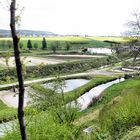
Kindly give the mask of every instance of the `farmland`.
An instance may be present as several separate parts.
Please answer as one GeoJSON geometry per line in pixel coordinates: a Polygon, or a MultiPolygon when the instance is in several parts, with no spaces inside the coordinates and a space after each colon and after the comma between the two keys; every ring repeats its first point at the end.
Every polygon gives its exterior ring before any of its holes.
{"type": "MultiPolygon", "coordinates": [[[[47,44],[48,48],[48,50],[51,50],[51,43],[57,41],[59,42],[59,48],[57,49],[62,50],[66,50],[65,46],[65,42],[70,42],[71,44],[71,48],[69,49],[73,50],[76,50],[89,47],[109,47],[112,45],[109,43],[104,42],[105,40],[121,42],[122,40],[123,42],[123,38],[119,37],[121,38],[115,37],[46,37],[47,44]]],[[[26,49],[27,47],[27,40],[31,39],[30,40],[32,41],[32,45],[36,43],[38,44],[38,48],[41,48],[42,44],[42,37],[21,37],[20,42],[21,43],[23,44],[23,49],[26,49]]],[[[5,41],[12,40],[9,38],[0,38],[0,50],[5,50],[8,48],[4,48],[2,45],[7,42],[5,41]]]]}
{"type": "MultiPolygon", "coordinates": [[[[139,98],[139,72],[136,70],[129,72],[121,70],[122,66],[131,63],[133,59],[129,56],[120,59],[116,54],[92,54],[82,51],[86,48],[109,48],[113,47],[113,43],[108,43],[103,41],[124,42],[123,38],[117,37],[87,37],[46,37],[47,47],[48,48],[42,49],[42,37],[37,37],[21,38],[19,43],[22,43],[22,47],[20,47],[22,64],[23,68],[23,73],[25,85],[25,96],[24,100],[25,104],[25,119],[28,123],[27,128],[28,136],[30,140],[43,138],[44,139],[53,140],[60,139],[64,136],[66,140],[70,138],[78,140],[84,139],[85,140],[98,140],[97,135],[102,139],[102,137],[109,137],[113,140],[113,137],[121,139],[125,138],[127,133],[132,137],[131,132],[139,132],[139,125],[136,130],[132,130],[138,122],[139,116],[139,104],[137,103],[139,98]],[[72,90],[64,92],[64,87],[67,88],[66,81],[71,81],[75,81],[86,81],[88,82],[80,86],[80,83],[71,83],[70,86],[75,87],[72,90]],[[84,130],[91,127],[97,133],[95,134],[91,132],[87,135],[84,130]],[[81,111],[79,101],[81,99],[87,107],[81,111]],[[59,42],[55,51],[51,48],[53,42],[59,42]],[[27,48],[27,42],[30,39],[34,48],[27,48]],[[134,122],[130,121],[132,127],[128,129],[129,119],[135,116],[134,122]],[[119,124],[122,126],[117,125],[117,111],[120,112],[120,116],[119,124]],[[131,107],[134,108],[134,105],[136,105],[132,115],[130,113],[131,107]],[[66,47],[68,41],[71,45],[68,51],[66,47]],[[129,112],[126,111],[125,104],[129,105],[129,112]],[[111,117],[114,117],[115,121],[115,126],[111,121],[111,117]],[[44,86],[51,83],[55,84],[50,86],[51,88],[44,86]],[[67,107],[71,103],[77,107],[67,107]],[[123,77],[128,77],[128,80],[122,81],[123,77]],[[90,100],[89,104],[85,103],[87,99],[92,99],[90,100]],[[91,96],[90,94],[96,94],[99,96],[91,96]],[[34,47],[34,44],[38,44],[38,47],[34,47]],[[122,107],[124,111],[124,115],[121,111],[122,107]],[[122,118],[126,114],[126,120],[122,118]],[[121,130],[119,131],[114,128],[116,127],[121,130]],[[116,115],[109,115],[110,112],[116,115]],[[129,104],[128,100],[131,100],[131,104],[129,104]],[[110,123],[105,123],[107,119],[110,123]],[[115,82],[113,85],[109,83],[115,82]],[[125,125],[123,125],[123,121],[125,121],[125,125]],[[87,97],[85,95],[90,93],[87,97]],[[132,78],[133,76],[138,78],[132,78]],[[137,99],[134,98],[135,95],[137,99]]],[[[0,110],[0,122],[8,122],[17,119],[16,112],[16,108],[18,104],[18,91],[17,74],[15,70],[14,55],[12,48],[7,45],[10,38],[0,38],[0,66],[1,64],[0,71],[0,110]]],[[[11,131],[6,131],[4,138],[0,136],[2,140],[19,140],[20,135],[17,126],[13,126],[11,131]]],[[[139,66],[139,60],[136,61],[136,66],[139,66]]],[[[2,131],[0,126],[0,130],[2,131]]]]}

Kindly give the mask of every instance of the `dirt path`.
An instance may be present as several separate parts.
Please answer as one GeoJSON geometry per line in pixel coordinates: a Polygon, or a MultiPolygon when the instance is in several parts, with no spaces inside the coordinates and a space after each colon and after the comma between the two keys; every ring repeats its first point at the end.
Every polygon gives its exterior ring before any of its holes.
{"type": "MultiPolygon", "coordinates": [[[[18,106],[18,91],[16,92],[11,91],[13,90],[3,90],[5,91],[0,91],[0,100],[4,101],[2,102],[5,103],[7,106],[17,108],[18,106]]],[[[28,102],[30,101],[30,98],[28,97],[28,93],[32,92],[31,91],[30,87],[26,87],[25,89],[24,102],[24,107],[26,107],[28,102]]]]}
{"type": "MultiPolygon", "coordinates": [[[[92,69],[93,70],[89,70],[86,72],[73,74],[61,76],[59,77],[66,78],[78,76],[91,75],[97,74],[106,75],[108,76],[109,74],[110,76],[116,74],[112,72],[108,72],[100,70],[96,70],[92,69]]],[[[55,79],[57,77],[47,77],[49,78],[44,78],[38,79],[27,81],[24,82],[25,85],[29,85],[35,83],[43,82],[55,79]]],[[[16,82],[14,83],[2,85],[0,85],[0,89],[14,86],[18,85],[18,83],[16,82]]]]}

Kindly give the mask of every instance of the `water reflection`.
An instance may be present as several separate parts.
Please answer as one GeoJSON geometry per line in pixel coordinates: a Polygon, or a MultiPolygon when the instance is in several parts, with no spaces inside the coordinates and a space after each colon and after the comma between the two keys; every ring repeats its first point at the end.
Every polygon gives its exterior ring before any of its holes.
{"type": "Polygon", "coordinates": [[[93,54],[93,53],[102,54],[108,54],[108,55],[112,54],[112,53],[111,49],[107,48],[87,48],[87,51],[93,54]]]}
{"type": "MultiPolygon", "coordinates": [[[[71,91],[89,82],[89,80],[85,79],[68,79],[70,80],[65,80],[63,86],[62,85],[63,92],[66,92],[71,91]]],[[[45,88],[54,89],[55,87],[55,83],[51,82],[53,83],[47,83],[43,85],[45,88]]],[[[57,91],[60,92],[60,91],[59,87],[57,91]]]]}

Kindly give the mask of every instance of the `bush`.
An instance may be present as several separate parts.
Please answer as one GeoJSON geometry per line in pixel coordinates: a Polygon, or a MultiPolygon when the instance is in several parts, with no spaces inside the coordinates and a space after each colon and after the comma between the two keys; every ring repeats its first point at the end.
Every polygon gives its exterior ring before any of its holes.
{"type": "MultiPolygon", "coordinates": [[[[54,120],[52,115],[48,113],[41,113],[28,120],[29,122],[29,123],[26,128],[27,129],[28,139],[29,140],[73,140],[78,140],[78,138],[80,134],[81,133],[79,128],[72,125],[70,125],[66,123],[58,123],[55,121],[54,120]]],[[[16,129],[14,129],[14,131],[10,133],[6,133],[8,134],[4,137],[0,139],[2,140],[17,140],[21,139],[20,136],[20,134],[18,128],[16,129]]]]}

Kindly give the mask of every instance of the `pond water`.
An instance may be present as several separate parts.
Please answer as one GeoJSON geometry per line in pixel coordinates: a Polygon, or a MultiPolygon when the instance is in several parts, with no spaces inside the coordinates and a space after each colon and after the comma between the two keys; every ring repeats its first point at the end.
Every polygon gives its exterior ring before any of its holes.
{"type": "Polygon", "coordinates": [[[87,48],[87,51],[93,54],[94,53],[100,54],[104,54],[111,55],[112,53],[111,49],[107,48],[87,48]]]}
{"type": "Polygon", "coordinates": [[[88,92],[87,92],[81,96],[75,101],[73,101],[67,105],[73,106],[77,106],[78,104],[78,108],[79,107],[81,111],[87,108],[91,103],[94,97],[96,97],[100,96],[103,91],[107,88],[113,85],[114,84],[121,82],[125,80],[126,79],[123,78],[119,79],[109,82],[105,84],[102,84],[93,88],[88,92]]]}
{"type": "MultiPolygon", "coordinates": [[[[65,80],[63,84],[62,82],[62,89],[64,93],[65,92],[71,91],[89,82],[89,80],[85,79],[68,79],[70,80],[65,80]]],[[[56,85],[56,84],[52,82],[53,83],[47,83],[43,85],[45,88],[54,89],[56,85]]],[[[58,86],[57,91],[60,92],[60,89],[61,87],[59,87],[58,86]]]]}

